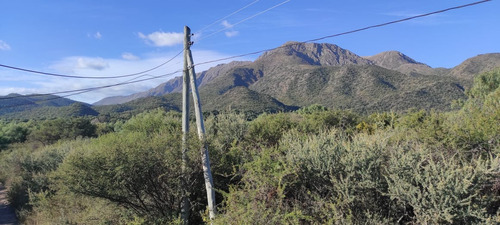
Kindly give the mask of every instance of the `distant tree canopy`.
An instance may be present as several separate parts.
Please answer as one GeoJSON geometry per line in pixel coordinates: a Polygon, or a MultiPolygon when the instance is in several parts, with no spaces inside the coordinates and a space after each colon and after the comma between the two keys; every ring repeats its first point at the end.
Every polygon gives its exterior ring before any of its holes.
{"type": "Polygon", "coordinates": [[[70,119],[60,119],[48,120],[44,121],[36,128],[32,131],[29,137],[31,140],[38,141],[46,145],[54,143],[61,139],[73,139],[79,137],[96,137],[96,126],[92,124],[89,119],[81,118],[72,118],[70,119]]]}

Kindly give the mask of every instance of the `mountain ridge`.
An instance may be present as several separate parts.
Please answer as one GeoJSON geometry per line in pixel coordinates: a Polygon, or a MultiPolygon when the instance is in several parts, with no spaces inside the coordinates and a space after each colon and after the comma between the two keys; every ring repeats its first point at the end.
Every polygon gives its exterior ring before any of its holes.
{"type": "MultiPolygon", "coordinates": [[[[302,67],[315,66],[334,66],[357,65],[374,65],[399,72],[405,74],[415,76],[425,75],[448,76],[466,80],[462,86],[466,86],[471,82],[473,75],[482,72],[488,69],[479,69],[474,67],[493,69],[495,67],[500,66],[500,53],[485,54],[470,58],[453,68],[449,69],[443,68],[433,68],[424,63],[419,62],[408,56],[398,51],[387,51],[371,56],[361,57],[350,51],[342,48],[334,44],[322,43],[303,43],[290,41],[279,47],[264,53],[253,62],[246,61],[242,62],[237,61],[226,64],[220,64],[207,70],[197,74],[197,82],[200,88],[211,82],[217,77],[234,69],[234,68],[251,66],[255,71],[259,71],[264,74],[271,74],[280,73],[285,68],[291,71],[298,70],[302,67]],[[494,59],[489,59],[490,55],[494,59]]],[[[182,88],[182,77],[176,77],[147,91],[137,93],[127,96],[119,96],[107,97],[93,104],[97,105],[118,104],[130,101],[136,99],[149,96],[161,96],[169,93],[180,92],[182,88]]]]}

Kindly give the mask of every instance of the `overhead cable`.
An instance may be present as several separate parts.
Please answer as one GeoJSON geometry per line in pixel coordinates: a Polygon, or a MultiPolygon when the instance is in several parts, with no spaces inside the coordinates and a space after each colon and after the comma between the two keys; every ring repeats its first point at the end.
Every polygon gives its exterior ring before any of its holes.
{"type": "Polygon", "coordinates": [[[223,31],[233,28],[233,27],[242,23],[246,21],[256,17],[271,10],[280,6],[292,0],[286,0],[278,4],[252,15],[239,21],[235,23],[230,26],[224,28],[214,32],[198,40],[199,41],[200,41],[207,38],[212,36],[223,31]]]}
{"type": "Polygon", "coordinates": [[[135,76],[143,74],[152,71],[161,67],[170,62],[180,55],[183,51],[182,49],[181,51],[165,62],[161,64],[150,69],[135,73],[122,75],[108,76],[81,76],[64,74],[52,73],[28,69],[17,67],[1,64],[0,63],[0,67],[26,72],[44,75],[68,78],[85,79],[109,79],[122,78],[135,76]]]}
{"type": "Polygon", "coordinates": [[[218,23],[219,22],[223,21],[223,20],[232,16],[247,8],[260,1],[261,0],[255,0],[249,4],[233,12],[223,17],[204,27],[195,33],[200,33],[212,26],[218,23]]]}
{"type": "Polygon", "coordinates": [[[471,6],[476,5],[487,2],[491,1],[493,0],[484,0],[462,5],[448,8],[432,12],[409,17],[401,19],[379,24],[369,26],[349,31],[325,36],[318,38],[312,39],[305,41],[293,43],[277,47],[243,54],[212,60],[207,61],[195,64],[194,66],[223,61],[231,59],[243,57],[258,54],[269,51],[273,50],[302,44],[321,40],[345,35],[371,29],[389,25],[419,18],[441,13],[452,10],[454,10],[471,6]]]}
{"type": "MultiPolygon", "coordinates": [[[[38,101],[38,102],[42,101],[46,101],[58,99],[76,95],[88,92],[107,88],[130,84],[135,83],[151,80],[159,78],[176,74],[182,72],[182,70],[178,70],[173,72],[161,75],[155,76],[151,76],[147,78],[136,80],[138,78],[134,78],[130,80],[123,82],[95,87],[86,88],[70,90],[41,94],[36,94],[26,95],[12,96],[0,97],[0,100],[20,98],[25,98],[52,95],[69,93],[73,93],[66,95],[62,96],[58,96],[51,98],[38,101]]],[[[15,105],[0,107],[0,109],[16,107],[34,104],[32,103],[28,104],[23,104],[15,105]]],[[[148,75],[141,75],[144,76],[150,76],[148,75]]]]}

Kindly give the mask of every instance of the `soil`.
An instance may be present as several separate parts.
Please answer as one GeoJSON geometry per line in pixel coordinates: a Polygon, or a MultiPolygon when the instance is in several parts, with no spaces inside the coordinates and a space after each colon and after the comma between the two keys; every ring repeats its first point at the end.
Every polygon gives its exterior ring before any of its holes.
{"type": "Polygon", "coordinates": [[[0,225],[14,225],[18,224],[18,223],[14,209],[10,206],[10,204],[7,199],[7,191],[5,187],[0,182],[0,225]]]}

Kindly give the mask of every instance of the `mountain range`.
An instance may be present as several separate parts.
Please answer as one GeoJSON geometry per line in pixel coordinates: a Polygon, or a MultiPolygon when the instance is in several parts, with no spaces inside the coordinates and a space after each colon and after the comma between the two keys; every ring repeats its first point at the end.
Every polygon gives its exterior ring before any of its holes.
{"type": "MultiPolygon", "coordinates": [[[[390,51],[367,57],[362,57],[350,51],[333,44],[323,43],[310,43],[288,42],[283,45],[262,55],[253,62],[233,62],[216,66],[198,74],[198,82],[205,110],[222,110],[228,108],[243,110],[248,106],[257,107],[264,110],[279,111],[291,106],[299,107],[314,104],[320,104],[331,108],[346,109],[363,112],[370,112],[384,110],[403,110],[414,108],[447,110],[455,99],[465,98],[464,90],[471,85],[474,75],[500,66],[500,53],[495,53],[476,56],[451,69],[441,68],[433,68],[423,63],[419,62],[400,52],[390,51]]],[[[180,92],[182,88],[182,77],[178,77],[147,91],[127,96],[116,96],[103,99],[95,103],[96,106],[124,103],[136,99],[151,96],[160,96],[180,92]]]]}
{"type": "MultiPolygon", "coordinates": [[[[386,51],[373,56],[363,57],[333,44],[323,43],[310,43],[288,42],[283,45],[261,55],[254,61],[236,61],[226,64],[220,64],[196,75],[204,111],[216,111],[233,110],[259,113],[291,110],[317,103],[333,109],[349,109],[357,112],[366,113],[378,111],[403,111],[411,108],[426,109],[449,110],[453,100],[465,98],[465,90],[470,86],[475,75],[500,66],[500,53],[483,54],[466,60],[455,68],[434,68],[417,61],[398,51],[386,51]]],[[[130,113],[158,107],[176,110],[181,108],[182,77],[176,77],[147,91],[125,96],[115,96],[102,99],[92,105],[78,104],[79,110],[73,109],[72,114],[85,113],[93,114],[130,113]]],[[[0,115],[10,113],[10,114],[41,107],[61,106],[68,107],[75,103],[70,100],[57,100],[65,103],[50,102],[17,109],[11,109],[2,111],[1,107],[9,104],[7,99],[0,98],[0,115]]],[[[24,101],[28,98],[21,98],[20,100],[24,101]]]]}

